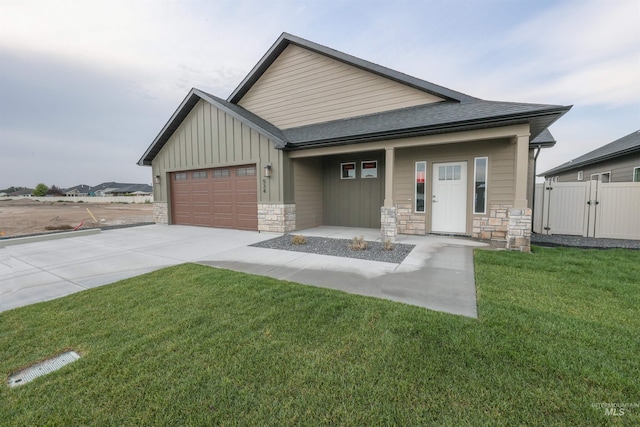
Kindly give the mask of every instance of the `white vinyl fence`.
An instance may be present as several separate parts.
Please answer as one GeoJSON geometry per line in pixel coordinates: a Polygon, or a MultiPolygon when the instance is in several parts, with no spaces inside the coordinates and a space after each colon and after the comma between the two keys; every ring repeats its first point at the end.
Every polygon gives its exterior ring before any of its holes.
{"type": "Polygon", "coordinates": [[[544,234],[554,234],[575,235],[587,237],[629,239],[640,240],[640,183],[603,183],[595,181],[561,183],[548,181],[543,184],[537,184],[535,189],[534,226],[534,232],[544,234]]]}
{"type": "Polygon", "coordinates": [[[82,196],[74,197],[76,196],[32,197],[8,197],[8,199],[14,199],[25,198],[42,202],[63,202],[76,203],[80,202],[85,203],[153,203],[153,195],[137,195],[135,196],[96,196],[92,197],[86,196],[82,196]]]}

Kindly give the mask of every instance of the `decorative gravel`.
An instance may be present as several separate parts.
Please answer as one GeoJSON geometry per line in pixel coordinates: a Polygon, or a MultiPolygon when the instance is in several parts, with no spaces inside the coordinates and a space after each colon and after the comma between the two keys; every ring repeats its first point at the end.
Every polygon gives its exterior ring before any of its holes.
{"type": "Polygon", "coordinates": [[[407,244],[393,244],[393,250],[384,250],[384,244],[380,242],[373,242],[367,241],[368,246],[366,250],[355,250],[348,248],[352,241],[347,239],[338,239],[318,237],[309,237],[305,236],[306,243],[297,245],[292,243],[292,235],[286,235],[251,245],[256,247],[326,255],[392,263],[398,264],[402,262],[415,246],[407,244]]]}
{"type": "Polygon", "coordinates": [[[547,235],[535,233],[531,235],[531,243],[539,246],[562,247],[572,247],[590,249],[609,249],[613,248],[640,249],[640,240],[620,239],[597,238],[565,235],[547,235]]]}

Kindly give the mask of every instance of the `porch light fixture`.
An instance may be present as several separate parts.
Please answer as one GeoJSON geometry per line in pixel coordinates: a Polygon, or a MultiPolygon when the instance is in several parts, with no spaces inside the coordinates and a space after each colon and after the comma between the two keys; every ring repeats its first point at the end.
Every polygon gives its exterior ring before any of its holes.
{"type": "Polygon", "coordinates": [[[161,179],[160,175],[155,175],[154,178],[154,183],[156,184],[160,184],[161,180],[161,179]]]}
{"type": "Polygon", "coordinates": [[[264,168],[264,177],[270,178],[272,173],[272,166],[270,165],[265,165],[264,168]]]}

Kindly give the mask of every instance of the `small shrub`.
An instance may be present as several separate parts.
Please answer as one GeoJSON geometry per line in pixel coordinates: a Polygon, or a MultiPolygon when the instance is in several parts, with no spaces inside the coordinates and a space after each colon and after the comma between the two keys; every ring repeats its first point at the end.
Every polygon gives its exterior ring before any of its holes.
{"type": "Polygon", "coordinates": [[[294,235],[291,240],[291,243],[294,245],[302,245],[306,244],[306,240],[304,236],[302,235],[294,235]]]}
{"type": "Polygon", "coordinates": [[[366,250],[368,247],[368,243],[365,241],[363,236],[359,236],[361,237],[354,237],[351,244],[348,245],[349,249],[354,250],[366,250]]]}
{"type": "Polygon", "coordinates": [[[385,239],[383,243],[384,245],[383,249],[386,251],[390,251],[394,249],[394,247],[393,242],[389,239],[385,239]]]}

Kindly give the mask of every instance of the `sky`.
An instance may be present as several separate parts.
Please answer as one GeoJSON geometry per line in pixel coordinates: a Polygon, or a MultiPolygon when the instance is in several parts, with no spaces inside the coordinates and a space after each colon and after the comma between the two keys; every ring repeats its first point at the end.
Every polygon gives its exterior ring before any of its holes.
{"type": "Polygon", "coordinates": [[[35,187],[39,182],[64,188],[80,184],[95,185],[104,182],[151,183],[151,169],[136,163],[193,86],[226,99],[284,31],[355,56],[482,99],[573,106],[572,110],[549,128],[557,141],[556,147],[541,151],[537,168],[538,174],[640,129],[640,0],[327,0],[307,1],[282,0],[144,1],[0,0],[0,189],[12,186],[35,187]]]}

